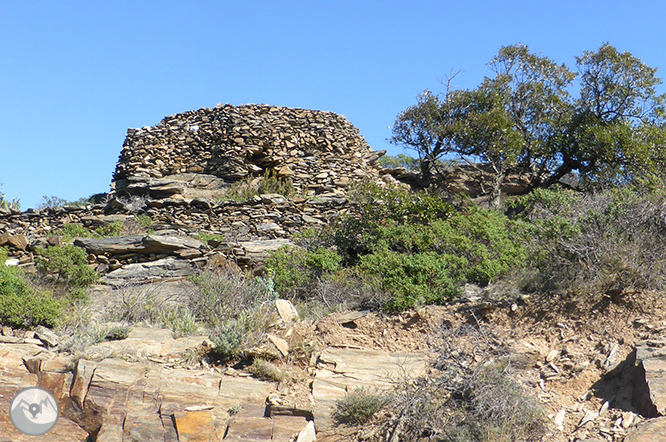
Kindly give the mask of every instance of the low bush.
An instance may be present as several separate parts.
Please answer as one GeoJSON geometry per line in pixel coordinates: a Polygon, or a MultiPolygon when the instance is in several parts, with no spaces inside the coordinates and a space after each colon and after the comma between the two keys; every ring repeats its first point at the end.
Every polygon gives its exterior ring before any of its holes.
{"type": "Polygon", "coordinates": [[[415,379],[410,377],[396,379],[392,399],[387,405],[387,418],[381,425],[388,437],[406,441],[433,440],[451,442],[498,442],[539,441],[544,438],[546,427],[543,407],[518,380],[520,374],[510,365],[511,355],[493,335],[490,329],[483,326],[477,327],[465,324],[456,329],[444,328],[440,336],[439,357],[434,360],[427,375],[415,379]],[[469,364],[472,359],[478,360],[478,364],[469,364]]]}
{"type": "Polygon", "coordinates": [[[165,296],[153,290],[151,286],[136,287],[128,286],[124,288],[124,292],[121,300],[111,307],[108,319],[133,324],[144,324],[171,329],[177,337],[195,334],[198,330],[197,318],[187,305],[183,305],[174,295],[165,296]]]}
{"type": "Polygon", "coordinates": [[[124,222],[119,220],[96,228],[94,231],[99,237],[115,237],[120,236],[124,234],[124,222]]]}
{"type": "Polygon", "coordinates": [[[341,269],[342,257],[332,250],[321,248],[311,251],[299,248],[285,247],[271,254],[266,261],[266,266],[270,271],[277,291],[285,297],[294,298],[304,298],[311,292],[323,276],[333,273],[341,269]]]}
{"type": "Polygon", "coordinates": [[[301,249],[283,249],[273,253],[267,261],[267,266],[273,273],[277,290],[283,296],[310,300],[314,294],[327,292],[321,288],[334,289],[341,279],[338,275],[344,271],[347,277],[353,275],[356,287],[373,288],[375,300],[382,299],[386,309],[401,311],[422,304],[439,304],[449,302],[457,297],[465,283],[474,283],[484,286],[497,280],[511,270],[526,265],[526,249],[517,238],[516,224],[499,212],[470,205],[457,209],[436,192],[413,192],[400,188],[383,188],[373,184],[365,184],[357,187],[350,194],[357,208],[350,214],[341,217],[330,226],[318,232],[306,232],[295,240],[301,249]]]}
{"type": "Polygon", "coordinates": [[[271,278],[249,278],[239,270],[229,269],[204,272],[191,278],[196,288],[189,294],[188,306],[198,320],[212,330],[211,338],[220,357],[233,357],[245,346],[249,346],[259,341],[261,336],[274,320],[274,302],[277,297],[271,278]]]}
{"type": "Polygon", "coordinates": [[[554,292],[575,295],[620,293],[624,291],[652,289],[660,290],[666,288],[666,237],[662,234],[666,229],[666,192],[660,188],[651,190],[626,187],[606,190],[592,194],[575,193],[564,190],[541,190],[516,200],[510,207],[515,213],[514,217],[524,222],[525,236],[527,240],[536,277],[528,284],[528,290],[554,292]]]}
{"type": "Polygon", "coordinates": [[[250,370],[254,376],[260,379],[275,382],[283,382],[287,378],[286,373],[281,370],[278,366],[271,362],[259,358],[255,358],[250,369],[250,370]]]}
{"type": "Polygon", "coordinates": [[[39,325],[44,325],[51,328],[56,325],[61,317],[63,308],[62,304],[50,292],[34,289],[26,279],[21,269],[17,267],[4,265],[7,258],[6,254],[0,250],[0,323],[14,327],[33,327],[39,325]]]}
{"type": "Polygon", "coordinates": [[[358,388],[353,392],[348,394],[343,398],[336,402],[336,408],[333,415],[335,422],[339,424],[358,425],[363,425],[372,419],[379,411],[385,407],[389,400],[386,396],[372,393],[362,388],[358,388]]]}
{"type": "Polygon", "coordinates": [[[69,286],[77,288],[86,287],[98,281],[99,275],[88,265],[86,252],[77,247],[70,245],[63,245],[46,248],[40,248],[36,251],[39,255],[36,264],[38,270],[44,274],[49,275],[55,275],[57,282],[61,282],[69,286]]]}
{"type": "Polygon", "coordinates": [[[79,224],[65,224],[52,233],[57,236],[62,236],[65,242],[70,242],[76,238],[90,238],[97,237],[96,233],[93,232],[83,226],[79,224]]]}

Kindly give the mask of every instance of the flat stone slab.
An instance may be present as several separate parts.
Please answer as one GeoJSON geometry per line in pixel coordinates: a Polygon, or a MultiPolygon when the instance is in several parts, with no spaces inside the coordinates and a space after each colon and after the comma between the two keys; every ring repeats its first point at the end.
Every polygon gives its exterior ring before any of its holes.
{"type": "Polygon", "coordinates": [[[154,328],[136,327],[131,330],[126,339],[104,342],[90,347],[87,351],[87,357],[97,360],[104,359],[110,357],[122,357],[126,356],[164,358],[181,356],[187,351],[198,347],[205,343],[207,345],[212,345],[206,336],[191,336],[175,339],[171,330],[154,328]]]}
{"type": "Polygon", "coordinates": [[[246,255],[251,258],[259,259],[268,257],[270,252],[275,251],[284,246],[293,246],[294,244],[291,240],[285,239],[273,239],[269,240],[261,240],[242,242],[238,243],[245,251],[246,255]]]}
{"type": "Polygon", "coordinates": [[[426,370],[426,361],[424,355],[407,353],[390,353],[380,350],[352,349],[342,349],[330,348],[323,351],[318,359],[317,368],[318,368],[313,385],[313,394],[315,401],[318,405],[333,407],[336,401],[358,388],[364,388],[372,391],[390,387],[391,380],[399,376],[418,376],[426,370]]]}
{"type": "Polygon", "coordinates": [[[666,417],[660,417],[658,418],[652,419],[640,424],[634,429],[629,432],[623,442],[666,442],[666,417]]]}
{"type": "Polygon", "coordinates": [[[169,254],[181,249],[197,249],[206,248],[203,243],[193,238],[162,235],[132,235],[128,236],[97,239],[87,238],[81,238],[74,241],[74,246],[85,248],[88,253],[102,254],[106,253],[112,255],[132,253],[149,254],[153,253],[158,254],[169,254]]]}
{"type": "Polygon", "coordinates": [[[179,260],[172,258],[164,258],[164,259],[143,263],[128,264],[105,275],[104,280],[111,283],[119,281],[132,280],[157,279],[171,278],[189,276],[194,274],[194,270],[189,262],[185,260],[179,260]]]}

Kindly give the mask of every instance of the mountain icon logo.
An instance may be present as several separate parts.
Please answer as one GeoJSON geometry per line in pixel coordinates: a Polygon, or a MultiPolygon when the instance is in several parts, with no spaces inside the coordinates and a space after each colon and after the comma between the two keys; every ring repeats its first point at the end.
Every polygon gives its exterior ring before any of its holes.
{"type": "Polygon", "coordinates": [[[39,387],[32,387],[23,389],[16,394],[10,405],[10,419],[15,428],[26,435],[35,436],[42,435],[50,431],[56,425],[59,415],[59,407],[56,399],[50,392],[43,388],[39,387]]]}

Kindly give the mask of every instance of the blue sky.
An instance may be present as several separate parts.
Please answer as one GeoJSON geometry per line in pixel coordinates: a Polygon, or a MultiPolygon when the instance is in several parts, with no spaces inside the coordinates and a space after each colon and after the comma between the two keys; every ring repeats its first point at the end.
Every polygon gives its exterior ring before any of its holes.
{"type": "Polygon", "coordinates": [[[474,88],[490,73],[486,65],[502,45],[520,43],[573,69],[575,56],[609,42],[621,51],[629,51],[666,76],[666,5],[661,1],[416,1],[196,1],[0,1],[0,182],[7,199],[20,198],[23,210],[37,205],[46,194],[70,200],[109,190],[110,180],[128,128],[155,125],[165,116],[222,103],[239,104],[256,103],[327,110],[345,115],[361,132],[373,149],[398,154],[402,150],[386,142],[397,114],[416,102],[416,95],[425,89],[443,91],[440,81],[448,72],[462,70],[452,85],[457,88],[474,88]]]}

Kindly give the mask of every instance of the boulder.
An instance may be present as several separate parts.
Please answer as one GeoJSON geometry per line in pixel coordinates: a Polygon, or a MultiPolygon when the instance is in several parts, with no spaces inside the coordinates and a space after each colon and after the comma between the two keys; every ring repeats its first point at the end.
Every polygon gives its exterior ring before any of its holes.
{"type": "Polygon", "coordinates": [[[116,237],[99,239],[85,238],[81,238],[74,241],[74,245],[85,249],[88,253],[117,255],[130,253],[151,254],[170,254],[178,250],[187,249],[205,249],[206,246],[200,241],[192,238],[162,235],[129,235],[131,236],[116,237]]]}
{"type": "Polygon", "coordinates": [[[148,279],[157,279],[181,277],[193,275],[195,271],[189,261],[170,258],[164,258],[164,259],[143,263],[128,264],[116,270],[114,270],[105,275],[104,280],[109,283],[114,284],[122,283],[123,281],[134,280],[140,281],[148,279]]]}
{"type": "Polygon", "coordinates": [[[629,432],[623,442],[666,442],[666,417],[661,417],[652,419],[640,424],[634,429],[629,432]]]}
{"type": "Polygon", "coordinates": [[[634,376],[638,378],[635,382],[635,387],[632,401],[639,412],[644,416],[649,417],[653,417],[666,414],[666,340],[651,340],[647,341],[641,341],[636,344],[635,351],[635,365],[634,376]]]}

